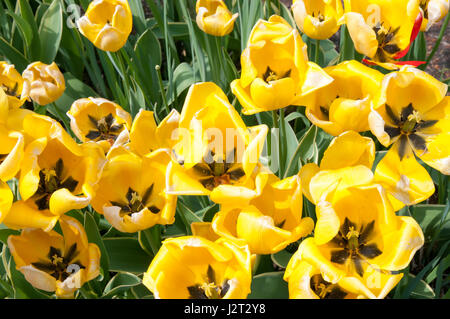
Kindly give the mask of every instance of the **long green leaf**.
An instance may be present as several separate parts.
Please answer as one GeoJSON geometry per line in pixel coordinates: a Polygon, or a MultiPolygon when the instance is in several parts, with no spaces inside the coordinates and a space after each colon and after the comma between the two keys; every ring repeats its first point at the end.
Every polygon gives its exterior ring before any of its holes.
{"type": "Polygon", "coordinates": [[[63,30],[63,15],[62,8],[60,0],[54,0],[43,16],[41,22],[39,29],[39,33],[41,45],[41,61],[48,64],[52,63],[54,61],[59,48],[63,30]]]}

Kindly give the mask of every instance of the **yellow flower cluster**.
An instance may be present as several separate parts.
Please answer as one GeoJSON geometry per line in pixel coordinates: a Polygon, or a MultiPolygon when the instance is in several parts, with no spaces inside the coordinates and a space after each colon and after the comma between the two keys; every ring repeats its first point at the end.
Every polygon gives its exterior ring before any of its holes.
{"type": "MultiPolygon", "coordinates": [[[[134,118],[118,104],[102,98],[90,97],[76,100],[67,113],[71,129],[80,144],[55,120],[19,107],[29,98],[41,105],[51,103],[61,96],[65,87],[64,79],[56,64],[32,63],[21,75],[5,61],[0,64],[0,221],[12,229],[22,230],[21,235],[9,237],[8,244],[17,267],[34,287],[47,291],[55,291],[59,297],[69,297],[86,282],[99,275],[100,248],[88,241],[83,225],[65,213],[91,206],[119,231],[132,233],[155,226],[174,223],[178,195],[207,196],[221,207],[210,223],[192,223],[193,235],[166,239],[144,275],[143,282],[157,298],[245,298],[250,292],[253,263],[256,255],[276,253],[312,234],[301,241],[285,272],[291,298],[384,298],[402,277],[401,273],[424,243],[423,231],[412,217],[398,216],[394,213],[404,206],[418,203],[433,195],[434,185],[428,173],[415,156],[445,175],[450,175],[450,98],[446,96],[448,87],[422,71],[406,65],[386,75],[356,61],[347,61],[324,69],[308,60],[307,49],[299,32],[281,17],[274,14],[268,21],[260,20],[254,26],[241,57],[242,75],[231,83],[231,90],[243,107],[243,113],[248,115],[294,105],[306,107],[305,114],[312,123],[335,137],[325,152],[319,165],[312,163],[303,166],[296,175],[281,179],[265,167],[260,158],[269,128],[265,125],[247,126],[222,89],[212,82],[196,83],[189,88],[181,113],[173,109],[158,125],[151,111],[141,110],[134,118]],[[358,133],[370,130],[384,147],[392,146],[372,172],[375,156],[375,141],[358,133]],[[303,195],[316,206],[317,221],[302,215],[303,195]],[[14,178],[18,179],[18,195],[16,199],[7,182],[14,178]],[[53,229],[58,221],[63,235],[53,229]]],[[[446,4],[431,0],[424,6],[416,1],[345,1],[345,13],[340,1],[297,1],[293,5],[295,20],[302,32],[315,39],[327,39],[345,22],[357,49],[376,62],[391,63],[409,48],[412,34],[425,16],[429,25],[440,18],[446,4]],[[367,7],[375,2],[380,10],[378,18],[368,23],[367,7]],[[398,10],[388,10],[395,2],[398,10]]],[[[93,1],[78,25],[81,32],[101,50],[117,51],[124,45],[132,27],[131,12],[126,0],[93,1]]],[[[197,5],[197,24],[203,31],[218,36],[229,34],[237,17],[229,12],[223,1],[199,1],[197,5]]]]}

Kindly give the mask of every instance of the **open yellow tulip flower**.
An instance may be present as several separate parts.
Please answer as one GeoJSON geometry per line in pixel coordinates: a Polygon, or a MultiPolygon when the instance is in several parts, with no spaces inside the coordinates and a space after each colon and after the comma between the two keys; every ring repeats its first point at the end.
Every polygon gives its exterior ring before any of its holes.
{"type": "Polygon", "coordinates": [[[242,53],[241,58],[242,71],[240,79],[234,80],[231,84],[232,91],[243,107],[243,113],[248,115],[270,110],[280,109],[292,105],[302,105],[302,99],[307,95],[331,83],[333,79],[322,70],[317,64],[308,61],[306,46],[297,30],[292,28],[282,17],[275,15],[270,17],[268,21],[259,20],[253,28],[246,47],[242,53]]]}
{"type": "Polygon", "coordinates": [[[73,209],[80,209],[87,206],[94,195],[96,184],[105,161],[103,153],[100,147],[94,143],[78,144],[65,132],[58,122],[48,117],[35,114],[31,114],[25,117],[23,124],[25,133],[35,139],[25,147],[21,168],[19,182],[19,188],[21,199],[13,204],[9,213],[4,221],[5,225],[13,229],[19,229],[29,227],[40,228],[47,231],[52,229],[61,215],[73,209]]]}
{"type": "Polygon", "coordinates": [[[221,209],[215,216],[212,223],[212,226],[215,232],[222,237],[240,242],[244,245],[247,243],[252,254],[268,254],[275,253],[283,249],[288,245],[309,234],[313,230],[314,224],[313,220],[308,217],[302,218],[302,197],[300,179],[297,175],[281,180],[273,174],[268,174],[266,183],[262,190],[260,195],[250,201],[248,205],[242,202],[240,205],[230,205],[222,204],[221,209]]]}
{"type": "Polygon", "coordinates": [[[373,181],[372,165],[375,158],[375,145],[371,138],[364,137],[353,131],[348,131],[333,139],[329,146],[325,151],[319,167],[316,163],[308,163],[301,168],[299,175],[301,179],[302,189],[303,193],[312,203],[317,204],[323,195],[329,188],[338,183],[339,187],[345,187],[368,184],[373,181]]]}
{"type": "Polygon", "coordinates": [[[343,9],[341,0],[293,0],[292,9],[296,23],[300,30],[310,38],[322,40],[329,38],[339,30],[339,26],[338,21],[341,17],[343,13],[343,9]]]}
{"type": "Polygon", "coordinates": [[[152,261],[143,279],[143,284],[159,299],[245,299],[250,292],[251,282],[251,257],[247,246],[240,246],[233,242],[221,239],[213,242],[202,237],[192,236],[165,239],[162,246],[152,261]]]}
{"type": "Polygon", "coordinates": [[[381,82],[383,78],[383,74],[356,61],[346,61],[335,66],[331,66],[324,69],[334,80],[330,85],[319,89],[309,95],[305,102],[306,109],[305,114],[312,123],[320,127],[329,134],[336,136],[346,131],[352,130],[358,132],[369,131],[368,117],[371,107],[377,106],[376,98],[381,87],[381,82]]]}
{"type": "Polygon", "coordinates": [[[41,105],[46,105],[55,101],[61,97],[65,90],[65,82],[64,77],[55,62],[49,65],[39,62],[34,62],[27,67],[22,74],[24,80],[23,89],[24,94],[29,97],[34,101],[41,105]]]}
{"type": "Polygon", "coordinates": [[[396,64],[404,64],[417,65],[416,61],[400,62],[396,60],[403,57],[408,53],[410,46],[418,34],[423,18],[419,8],[419,0],[344,0],[345,13],[341,22],[345,22],[355,47],[358,52],[367,56],[374,63],[388,69],[397,69],[396,64]]]}
{"type": "Polygon", "coordinates": [[[268,129],[266,124],[248,128],[220,88],[212,82],[194,84],[189,91],[181,114],[177,131],[178,141],[174,148],[178,161],[169,164],[168,183],[168,192],[177,195],[210,195],[212,200],[221,202],[234,199],[239,200],[246,199],[256,196],[256,187],[255,176],[257,171],[261,171],[259,159],[268,129]]]}
{"type": "Polygon", "coordinates": [[[106,99],[89,97],[75,100],[67,114],[70,119],[71,129],[80,141],[85,142],[90,141],[94,141],[101,145],[106,152],[115,144],[121,135],[125,135],[124,140],[128,139],[127,133],[130,129],[132,120],[131,115],[127,112],[119,105],[106,99]]]}
{"type": "Polygon", "coordinates": [[[98,213],[103,214],[108,221],[118,230],[131,233],[146,229],[158,224],[166,225],[174,222],[177,196],[165,194],[166,182],[166,172],[167,166],[171,159],[170,153],[165,150],[160,150],[150,153],[142,158],[120,146],[111,151],[108,155],[108,161],[103,170],[102,176],[98,184],[98,190],[91,204],[98,213]]]}
{"type": "Polygon", "coordinates": [[[375,171],[375,178],[397,199],[408,205],[415,204],[428,198],[434,193],[434,184],[428,173],[417,161],[414,154],[426,163],[446,175],[450,175],[450,97],[445,96],[448,88],[446,84],[440,82],[424,72],[411,67],[404,67],[398,72],[394,72],[385,76],[382,87],[382,99],[384,103],[381,107],[372,110],[369,116],[369,123],[372,132],[385,147],[393,145],[378,165],[375,171]]]}
{"type": "Polygon", "coordinates": [[[7,95],[9,103],[9,108],[17,108],[23,105],[27,98],[23,91],[24,81],[22,77],[19,72],[15,69],[14,65],[9,64],[4,61],[0,61],[0,86],[3,92],[7,95]]]}
{"type": "Polygon", "coordinates": [[[363,282],[369,280],[366,276],[375,276],[379,273],[389,273],[393,271],[399,271],[407,267],[417,250],[424,245],[424,236],[420,227],[413,217],[396,215],[381,185],[373,184],[372,185],[343,188],[330,187],[328,192],[323,195],[316,207],[317,221],[314,232],[314,237],[306,238],[299,246],[299,258],[306,261],[316,268],[320,269],[322,275],[325,280],[334,284],[347,276],[363,282]]]}
{"type": "Polygon", "coordinates": [[[422,12],[423,16],[423,21],[421,27],[421,31],[428,31],[432,25],[444,18],[448,14],[449,10],[449,0],[420,0],[420,8],[422,12]]]}
{"type": "Polygon", "coordinates": [[[396,286],[403,276],[403,274],[390,274],[368,269],[368,273],[363,278],[351,277],[345,277],[334,283],[325,279],[319,268],[299,259],[300,251],[296,252],[291,259],[286,269],[284,276],[284,280],[288,282],[290,300],[291,299],[382,299],[396,286]]]}
{"type": "Polygon", "coordinates": [[[223,0],[197,0],[196,5],[196,14],[197,12],[196,20],[198,27],[204,32],[211,35],[216,36],[224,36],[232,32],[234,25],[235,20],[238,18],[238,13],[232,14],[227,7],[223,0]]]}
{"type": "Polygon", "coordinates": [[[60,298],[73,298],[75,291],[83,286],[83,284],[97,277],[100,273],[100,251],[97,245],[93,243],[89,243],[86,233],[83,227],[76,219],[66,216],[62,216],[59,223],[63,234],[61,235],[55,231],[45,232],[40,229],[24,229],[20,235],[11,235],[8,239],[8,246],[14,259],[17,269],[24,275],[26,280],[34,287],[48,292],[55,292],[56,296],[60,298]]]}
{"type": "Polygon", "coordinates": [[[155,121],[153,112],[141,109],[134,119],[131,128],[129,139],[129,146],[132,151],[141,156],[145,155],[159,149],[172,149],[177,142],[176,133],[175,133],[179,123],[180,115],[176,109],[174,109],[162,120],[158,126],[155,121]]]}
{"type": "Polygon", "coordinates": [[[81,33],[93,43],[98,48],[104,51],[116,52],[124,46],[132,30],[132,14],[127,0],[96,0],[91,2],[84,16],[77,20],[77,25],[81,33]]]}

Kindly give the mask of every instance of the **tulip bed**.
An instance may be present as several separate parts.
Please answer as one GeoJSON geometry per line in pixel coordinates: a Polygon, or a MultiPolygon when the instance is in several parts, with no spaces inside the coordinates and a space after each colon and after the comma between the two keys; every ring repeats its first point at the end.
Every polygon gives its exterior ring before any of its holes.
{"type": "Polygon", "coordinates": [[[450,179],[450,114],[449,79],[432,77],[427,70],[449,25],[449,0],[311,0],[251,0],[3,0],[0,5],[0,298],[241,299],[450,298],[450,179]],[[425,34],[439,20],[443,27],[434,46],[428,51],[425,34]]]}

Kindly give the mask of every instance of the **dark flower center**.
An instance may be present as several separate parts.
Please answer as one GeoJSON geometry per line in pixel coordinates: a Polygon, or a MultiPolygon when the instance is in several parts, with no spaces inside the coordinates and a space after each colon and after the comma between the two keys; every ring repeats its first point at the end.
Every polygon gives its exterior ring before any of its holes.
{"type": "Polygon", "coordinates": [[[264,74],[263,75],[263,80],[267,83],[285,78],[290,77],[291,73],[291,70],[288,70],[287,72],[280,74],[272,70],[271,69],[268,65],[267,68],[264,74]]]}
{"type": "Polygon", "coordinates": [[[110,201],[113,206],[117,206],[121,208],[121,213],[128,214],[139,212],[147,207],[152,213],[156,214],[160,212],[160,209],[154,205],[149,205],[151,195],[152,195],[154,184],[153,184],[148,188],[146,189],[142,196],[136,191],[129,187],[126,196],[126,202],[122,202],[110,201]]]}
{"type": "Polygon", "coordinates": [[[44,210],[49,208],[49,201],[52,194],[59,189],[67,188],[72,193],[78,185],[78,182],[70,176],[63,178],[64,165],[62,159],[58,159],[54,167],[48,168],[44,168],[39,171],[39,175],[40,179],[38,188],[34,196],[36,205],[37,205],[39,210],[44,210]]]}
{"type": "MultiPolygon", "coordinates": [[[[227,154],[225,161],[221,160],[214,160],[210,163],[202,163],[196,164],[193,168],[196,174],[200,176],[200,182],[206,189],[211,190],[220,185],[225,184],[231,184],[234,182],[236,182],[245,175],[244,171],[241,164],[237,164],[236,157],[236,148],[227,154]]],[[[211,152],[212,156],[212,159],[215,153],[211,152]]]]}
{"type": "Polygon", "coordinates": [[[348,294],[340,288],[337,284],[333,284],[329,282],[325,281],[321,274],[317,274],[312,276],[310,280],[310,287],[319,298],[324,299],[344,299],[348,294]]]}
{"type": "Polygon", "coordinates": [[[394,29],[390,26],[388,30],[383,26],[383,22],[378,22],[376,26],[372,28],[375,31],[378,44],[378,48],[376,54],[376,56],[380,62],[386,62],[390,60],[390,57],[401,50],[393,40],[399,31],[400,30],[400,26],[394,29]]]}
{"type": "Polygon", "coordinates": [[[313,10],[312,15],[312,17],[315,17],[321,22],[325,21],[325,18],[323,14],[322,15],[320,11],[319,10],[316,14],[313,10]]]}
{"type": "Polygon", "coordinates": [[[380,255],[382,252],[375,243],[368,243],[373,234],[375,221],[372,221],[365,225],[362,225],[358,231],[356,225],[347,218],[345,218],[344,222],[340,229],[338,234],[330,242],[338,248],[331,252],[331,261],[335,263],[342,264],[346,263],[349,258],[354,268],[359,275],[362,276],[364,271],[362,265],[368,259],[372,259],[380,255]]]}
{"type": "Polygon", "coordinates": [[[87,139],[92,140],[106,140],[113,144],[117,137],[123,127],[123,124],[114,124],[114,118],[111,113],[106,116],[98,120],[88,114],[89,121],[94,125],[95,129],[90,131],[86,136],[87,139]]]}
{"type": "Polygon", "coordinates": [[[63,255],[60,249],[55,248],[51,246],[48,254],[47,259],[37,262],[31,263],[34,267],[49,274],[56,279],[60,281],[64,281],[68,277],[81,269],[86,268],[79,261],[75,261],[79,254],[77,250],[77,245],[75,242],[63,255]]]}
{"type": "Polygon", "coordinates": [[[386,113],[394,126],[385,123],[384,130],[392,139],[400,135],[399,142],[399,156],[401,160],[404,157],[408,141],[413,145],[415,149],[427,152],[426,142],[424,138],[418,134],[422,130],[431,127],[439,121],[435,120],[422,120],[419,113],[413,107],[412,103],[402,109],[400,116],[397,115],[388,104],[385,105],[386,113]]]}
{"type": "Polygon", "coordinates": [[[17,91],[18,89],[18,82],[16,82],[13,87],[10,87],[4,84],[1,84],[1,86],[4,91],[6,95],[13,96],[19,98],[20,98],[20,96],[17,91]]]}
{"type": "Polygon", "coordinates": [[[216,278],[214,269],[209,264],[208,266],[205,283],[200,284],[196,284],[192,286],[187,287],[189,294],[189,299],[221,299],[225,296],[228,291],[230,287],[229,280],[225,279],[221,285],[216,285],[216,278]]]}
{"type": "Polygon", "coordinates": [[[421,0],[420,4],[419,5],[422,10],[423,10],[424,18],[427,19],[428,19],[428,6],[429,0],[421,0]]]}

